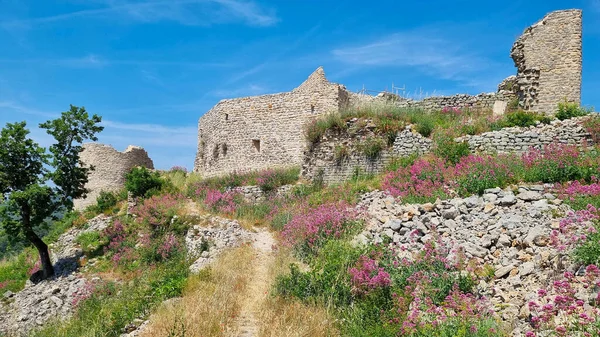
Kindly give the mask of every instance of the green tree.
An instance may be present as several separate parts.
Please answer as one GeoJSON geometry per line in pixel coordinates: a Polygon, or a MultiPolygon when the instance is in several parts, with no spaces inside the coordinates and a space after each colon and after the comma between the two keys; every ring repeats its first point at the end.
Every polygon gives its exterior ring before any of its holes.
{"type": "Polygon", "coordinates": [[[43,226],[59,212],[72,209],[74,200],[86,195],[87,176],[92,167],[84,167],[80,161],[81,143],[87,140],[97,141],[96,134],[104,129],[98,125],[101,121],[101,117],[94,115],[90,117],[85,109],[71,105],[70,110],[62,113],[61,117],[39,125],[56,140],[47,150],[28,137],[29,131],[26,127],[26,122],[8,123],[0,132],[0,225],[10,236],[24,238],[37,248],[42,266],[42,279],[54,276],[54,272],[47,245],[36,232],[36,228],[43,226]]]}

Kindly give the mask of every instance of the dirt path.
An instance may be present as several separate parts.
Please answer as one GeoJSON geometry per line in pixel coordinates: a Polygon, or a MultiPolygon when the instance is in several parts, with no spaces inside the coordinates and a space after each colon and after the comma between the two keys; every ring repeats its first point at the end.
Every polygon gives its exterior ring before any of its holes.
{"type": "Polygon", "coordinates": [[[273,263],[274,259],[272,247],[276,243],[271,233],[264,229],[257,229],[256,238],[252,245],[255,250],[255,256],[253,270],[244,301],[243,301],[237,328],[231,336],[242,337],[253,337],[258,336],[259,325],[256,317],[260,306],[268,295],[270,287],[268,278],[269,266],[273,263]]]}

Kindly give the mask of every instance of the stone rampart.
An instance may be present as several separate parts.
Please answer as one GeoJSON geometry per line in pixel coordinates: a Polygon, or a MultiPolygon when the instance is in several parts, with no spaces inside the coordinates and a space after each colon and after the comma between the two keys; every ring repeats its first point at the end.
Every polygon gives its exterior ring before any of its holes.
{"type": "MultiPolygon", "coordinates": [[[[321,179],[326,183],[338,183],[349,179],[357,172],[372,174],[378,174],[383,172],[386,166],[396,158],[431,152],[433,145],[433,141],[411,130],[411,125],[404,130],[398,133],[393,144],[381,151],[380,155],[375,158],[368,158],[360,151],[361,145],[367,139],[379,138],[384,143],[384,138],[365,128],[365,129],[351,133],[328,130],[321,141],[305,152],[305,160],[302,169],[302,177],[310,180],[321,179]],[[340,147],[344,147],[344,157],[339,156],[340,147]]],[[[541,124],[530,127],[513,127],[485,133],[478,135],[458,137],[456,141],[467,142],[472,153],[522,153],[532,148],[539,149],[546,145],[553,144],[570,144],[584,147],[593,143],[592,137],[581,124],[587,117],[581,117],[562,121],[556,120],[547,125],[541,124]]],[[[349,122],[350,128],[353,122],[349,122]]]]}
{"type": "Polygon", "coordinates": [[[149,157],[147,153],[143,148],[135,146],[129,146],[124,152],[120,152],[108,145],[93,143],[83,144],[83,149],[80,155],[82,163],[86,166],[93,166],[94,170],[90,172],[86,186],[89,191],[86,198],[82,199],[78,199],[74,201],[75,208],[80,210],[90,205],[94,204],[101,191],[117,191],[123,188],[125,183],[125,176],[133,167],[142,166],[150,169],[154,169],[153,161],[149,157]]]}
{"type": "Polygon", "coordinates": [[[580,104],[582,69],[582,10],[562,10],[549,13],[540,21],[525,30],[512,47],[511,55],[518,70],[517,77],[517,93],[519,97],[520,104],[524,109],[549,114],[556,113],[558,103],[564,100],[580,104]]]}
{"type": "Polygon", "coordinates": [[[348,94],[343,86],[329,82],[326,78],[323,69],[319,68],[299,87],[290,92],[262,96],[223,100],[199,119],[199,127],[198,152],[193,170],[207,177],[225,174],[232,172],[245,172],[270,168],[301,165],[306,142],[303,131],[304,126],[310,119],[326,113],[337,112],[348,104],[348,94]]]}

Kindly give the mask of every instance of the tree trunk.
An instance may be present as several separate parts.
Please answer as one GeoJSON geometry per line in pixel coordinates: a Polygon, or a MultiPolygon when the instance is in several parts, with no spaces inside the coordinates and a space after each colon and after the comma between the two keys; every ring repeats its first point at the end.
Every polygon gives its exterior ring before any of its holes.
{"type": "Polygon", "coordinates": [[[51,261],[49,252],[47,244],[34,232],[31,226],[29,210],[23,210],[22,217],[24,232],[27,239],[37,248],[42,266],[43,274],[43,279],[47,279],[54,276],[54,269],[51,261]]]}

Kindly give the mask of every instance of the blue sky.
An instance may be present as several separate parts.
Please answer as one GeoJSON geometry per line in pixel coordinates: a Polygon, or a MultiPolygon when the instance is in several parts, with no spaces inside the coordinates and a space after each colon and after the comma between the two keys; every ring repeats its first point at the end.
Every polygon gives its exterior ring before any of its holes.
{"type": "Polygon", "coordinates": [[[71,104],[87,107],[88,111],[103,115],[105,128],[99,139],[123,151],[128,144],[146,147],[158,168],[166,169],[177,164],[192,168],[196,147],[197,119],[221,99],[286,91],[296,87],[319,66],[323,66],[329,79],[355,91],[365,87],[371,90],[389,90],[392,84],[406,88],[406,94],[413,97],[436,94],[492,92],[502,79],[517,72],[509,55],[513,42],[525,29],[554,9],[582,8],[584,12],[583,104],[600,107],[600,0],[516,0],[499,3],[495,1],[366,1],[294,0],[267,1],[230,0],[0,0],[0,125],[13,121],[26,120],[33,129],[31,134],[42,144],[48,146],[50,139],[34,127],[39,123],[57,115],[71,104]]]}

